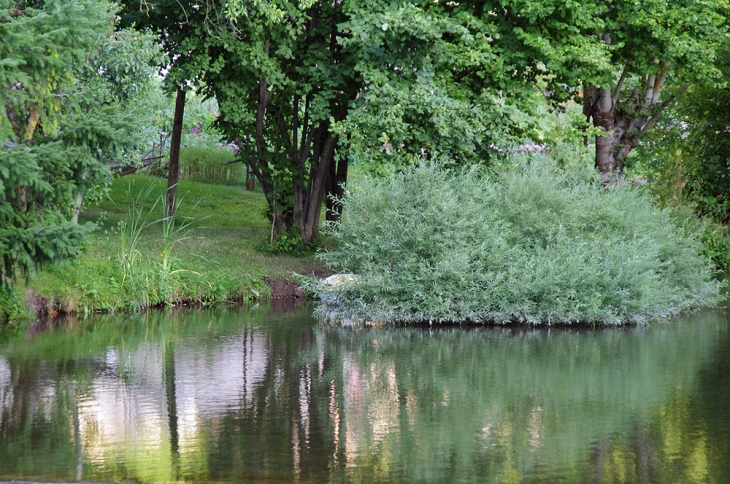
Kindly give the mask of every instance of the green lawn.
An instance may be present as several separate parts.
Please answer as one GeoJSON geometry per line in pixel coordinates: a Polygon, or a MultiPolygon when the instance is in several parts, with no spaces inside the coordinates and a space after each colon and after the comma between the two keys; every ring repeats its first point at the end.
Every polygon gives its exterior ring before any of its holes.
{"type": "Polygon", "coordinates": [[[309,273],[315,267],[312,256],[298,257],[271,254],[262,249],[270,234],[270,225],[264,213],[266,203],[262,193],[248,191],[242,186],[180,181],[178,197],[182,199],[177,214],[177,227],[186,221],[191,221],[187,237],[174,246],[171,263],[167,271],[162,268],[162,223],[154,223],[143,231],[136,252],[128,254],[127,260],[133,261],[124,267],[121,262],[124,256],[119,224],[127,217],[128,208],[140,192],[152,187],[143,212],[150,222],[162,218],[162,207],[160,203],[153,207],[155,201],[165,190],[166,180],[143,175],[132,175],[115,180],[107,197],[102,203],[83,212],[79,221],[96,223],[98,227],[88,239],[82,253],[76,261],[47,269],[31,278],[27,287],[51,302],[61,311],[107,311],[125,309],[130,310],[159,305],[259,299],[268,297],[270,288],[262,281],[266,277],[291,277],[292,272],[309,273]]]}

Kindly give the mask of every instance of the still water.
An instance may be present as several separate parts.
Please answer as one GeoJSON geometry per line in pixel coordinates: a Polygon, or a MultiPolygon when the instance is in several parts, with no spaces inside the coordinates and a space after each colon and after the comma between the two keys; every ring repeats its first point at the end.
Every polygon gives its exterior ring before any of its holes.
{"type": "Polygon", "coordinates": [[[316,325],[306,306],[290,311],[267,305],[242,310],[226,309],[110,316],[61,324],[44,332],[34,327],[20,334],[0,333],[0,480],[86,481],[389,482],[730,482],[730,331],[725,309],[686,316],[673,323],[636,328],[590,330],[514,328],[329,328],[316,325]]]}

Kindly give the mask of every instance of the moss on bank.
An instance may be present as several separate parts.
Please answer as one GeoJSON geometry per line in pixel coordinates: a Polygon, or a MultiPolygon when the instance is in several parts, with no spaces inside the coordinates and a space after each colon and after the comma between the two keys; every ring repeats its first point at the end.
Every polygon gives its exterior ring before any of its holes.
{"type": "Polygon", "coordinates": [[[0,298],[0,321],[19,320],[24,306],[32,312],[86,313],[104,311],[131,311],[155,306],[260,300],[273,296],[268,281],[288,278],[293,271],[309,273],[316,268],[311,257],[298,257],[268,254],[260,248],[268,237],[270,226],[265,214],[265,200],[261,194],[248,191],[241,186],[181,181],[178,190],[181,202],[177,212],[175,228],[178,232],[169,236],[166,245],[162,227],[162,207],[157,198],[165,191],[166,180],[143,175],[134,175],[115,180],[106,199],[82,213],[79,221],[96,223],[98,227],[87,240],[78,259],[46,269],[19,283],[11,297],[0,298]],[[133,244],[122,236],[123,227],[130,224],[128,210],[135,202],[140,205],[140,222],[146,221],[149,225],[140,231],[138,240],[133,244]],[[150,193],[144,200],[138,196],[149,189],[150,193]],[[170,247],[171,239],[177,242],[170,247]]]}

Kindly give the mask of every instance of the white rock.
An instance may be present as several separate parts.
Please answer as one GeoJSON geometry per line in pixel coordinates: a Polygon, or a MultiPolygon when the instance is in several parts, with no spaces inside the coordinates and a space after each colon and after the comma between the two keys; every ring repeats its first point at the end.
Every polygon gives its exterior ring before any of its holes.
{"type": "Polygon", "coordinates": [[[348,285],[356,283],[358,280],[358,276],[355,274],[334,274],[322,280],[322,284],[326,287],[336,287],[348,285]]]}

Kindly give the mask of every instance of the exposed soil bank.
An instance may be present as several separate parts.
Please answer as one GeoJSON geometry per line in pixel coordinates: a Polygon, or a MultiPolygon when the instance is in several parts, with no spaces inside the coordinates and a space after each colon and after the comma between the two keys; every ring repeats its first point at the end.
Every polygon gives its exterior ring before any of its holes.
{"type": "MultiPolygon", "coordinates": [[[[24,302],[26,310],[33,319],[40,319],[53,318],[63,315],[74,315],[81,312],[78,307],[65,305],[61,298],[50,298],[32,289],[27,289],[24,294],[24,302]]],[[[271,300],[304,300],[304,293],[299,283],[292,279],[281,276],[263,277],[263,281],[270,289],[269,294],[255,299],[260,301],[271,300]]],[[[318,277],[324,277],[330,274],[326,269],[312,265],[307,272],[318,277]]],[[[201,306],[206,304],[198,301],[182,299],[176,302],[173,306],[201,306]]],[[[242,298],[230,300],[231,303],[240,303],[244,300],[242,298]]],[[[107,312],[101,310],[97,312],[107,312]]]]}

